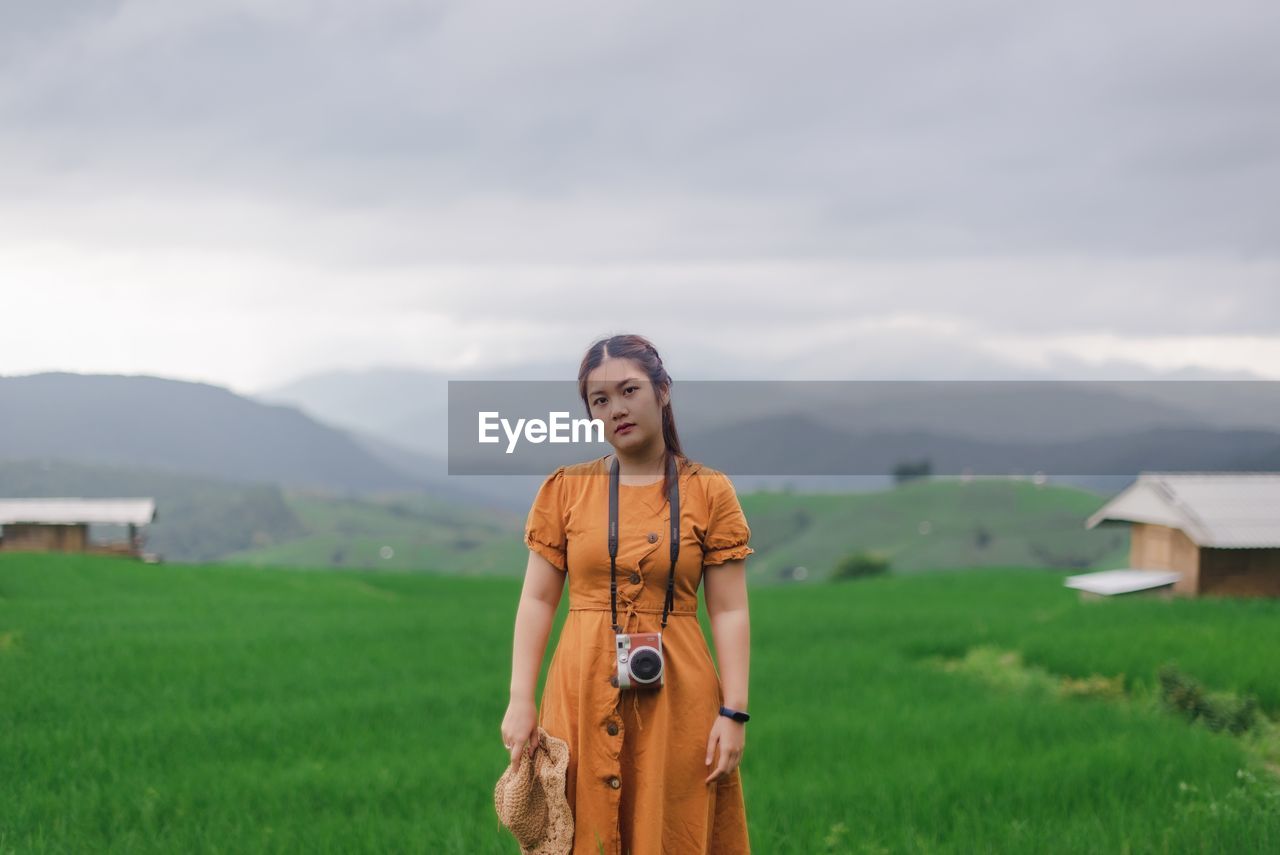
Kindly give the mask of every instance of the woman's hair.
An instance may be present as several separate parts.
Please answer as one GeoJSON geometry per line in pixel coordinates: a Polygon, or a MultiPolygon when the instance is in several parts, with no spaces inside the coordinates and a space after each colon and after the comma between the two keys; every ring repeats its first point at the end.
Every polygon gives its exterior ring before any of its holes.
{"type": "MultiPolygon", "coordinates": [[[[662,390],[668,389],[672,382],[654,345],[641,335],[623,334],[599,340],[590,347],[582,360],[579,372],[579,393],[587,409],[587,416],[591,417],[587,388],[588,375],[608,357],[630,359],[638,363],[646,373],[656,398],[662,390]]],[[[672,457],[676,457],[677,473],[684,457],[676,427],[672,405],[669,399],[662,409],[662,428],[665,450],[663,465],[663,489],[664,495],[669,488],[668,466],[672,457]]]]}

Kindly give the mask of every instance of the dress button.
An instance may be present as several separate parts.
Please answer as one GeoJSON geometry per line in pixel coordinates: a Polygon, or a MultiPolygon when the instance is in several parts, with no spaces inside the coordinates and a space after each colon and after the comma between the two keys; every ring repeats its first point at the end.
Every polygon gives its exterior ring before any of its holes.
{"type": "Polygon", "coordinates": [[[620,787],[620,781],[618,777],[614,776],[609,779],[609,784],[612,788],[617,789],[620,787]]]}
{"type": "Polygon", "coordinates": [[[656,543],[658,539],[659,535],[655,532],[650,532],[648,535],[648,543],[656,543]]]}
{"type": "Polygon", "coordinates": [[[640,575],[634,571],[630,576],[630,581],[632,584],[636,584],[640,583],[641,579],[640,575]]]}
{"type": "Polygon", "coordinates": [[[619,729],[616,723],[610,722],[607,726],[607,732],[611,735],[617,735],[619,730],[619,729]]]}

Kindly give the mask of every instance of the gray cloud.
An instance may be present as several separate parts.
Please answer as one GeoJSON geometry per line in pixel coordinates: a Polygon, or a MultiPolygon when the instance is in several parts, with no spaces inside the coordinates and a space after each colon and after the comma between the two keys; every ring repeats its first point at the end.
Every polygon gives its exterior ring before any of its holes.
{"type": "MultiPolygon", "coordinates": [[[[761,251],[831,256],[1015,252],[1161,253],[1172,252],[1272,253],[1277,235],[1273,201],[1280,186],[1280,112],[1273,109],[1280,82],[1280,11],[1264,2],[1027,4],[1017,2],[868,4],[648,4],[168,3],[152,1],[70,16],[57,4],[38,4],[10,41],[0,119],[12,144],[49,170],[110,175],[117,184],[200,184],[270,193],[304,205],[437,209],[475,198],[515,199],[528,205],[660,203],[676,211],[686,202],[711,221],[708,242],[658,235],[680,256],[761,251]],[[766,233],[716,235],[716,219],[737,210],[786,212],[766,233]]],[[[572,236],[560,235],[555,248],[568,253],[572,236]]]]}
{"type": "Polygon", "coordinates": [[[1060,334],[1275,336],[1280,307],[1276,199],[1280,194],[1280,7],[1268,2],[1023,3],[1007,0],[881,4],[603,3],[146,2],[15,4],[0,35],[0,277],[16,271],[47,288],[204,289],[256,312],[262,293],[377,330],[376,310],[404,325],[417,317],[464,319],[491,342],[475,350],[513,357],[544,331],[578,347],[599,333],[660,322],[678,342],[710,335],[729,361],[748,346],[810,371],[823,365],[822,347],[858,341],[862,367],[918,358],[953,371],[1009,364],[1009,355],[976,350],[949,364],[960,340],[1060,334]]]}

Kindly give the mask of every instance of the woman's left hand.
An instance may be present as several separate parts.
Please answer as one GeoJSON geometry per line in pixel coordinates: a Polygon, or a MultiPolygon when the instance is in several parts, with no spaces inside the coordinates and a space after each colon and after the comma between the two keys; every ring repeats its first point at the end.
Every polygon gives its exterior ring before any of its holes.
{"type": "Polygon", "coordinates": [[[704,782],[708,784],[733,771],[739,764],[745,744],[745,723],[738,722],[726,716],[718,715],[709,737],[706,755],[706,765],[711,765],[717,745],[719,746],[719,760],[714,770],[704,782]]]}

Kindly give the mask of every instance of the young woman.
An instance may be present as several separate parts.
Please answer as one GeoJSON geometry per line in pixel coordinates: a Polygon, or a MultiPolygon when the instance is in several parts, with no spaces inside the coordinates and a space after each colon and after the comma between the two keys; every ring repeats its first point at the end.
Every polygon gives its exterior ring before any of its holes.
{"type": "Polygon", "coordinates": [[[593,344],[579,370],[579,391],[590,417],[602,419],[613,453],[558,469],[543,481],[528,516],[524,539],[531,552],[515,623],[511,698],[500,732],[516,767],[527,743],[536,745],[538,725],[570,745],[566,792],[575,819],[574,855],[743,855],[750,852],[743,791],[738,768],[745,742],[749,655],[749,619],[745,569],[750,531],[730,479],[722,473],[686,459],[681,451],[670,400],[671,381],[654,346],[638,335],[618,335],[593,344]],[[618,688],[615,625],[624,633],[661,633],[663,684],[657,687],[618,688]],[[550,664],[540,710],[535,705],[536,679],[567,576],[570,607],[550,664]],[[616,460],[619,476],[615,598],[610,596],[609,477],[616,460]],[[670,602],[667,585],[671,568],[670,486],[678,486],[679,548],[670,602]],[[721,669],[718,673],[697,618],[698,590],[702,584],[721,669]]]}

